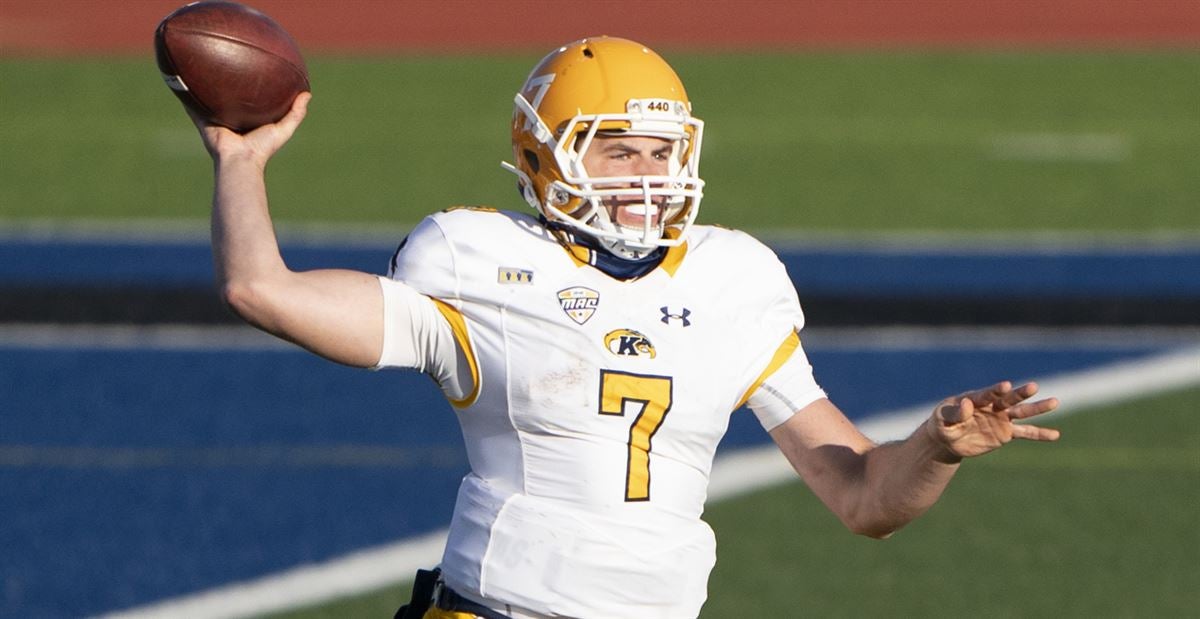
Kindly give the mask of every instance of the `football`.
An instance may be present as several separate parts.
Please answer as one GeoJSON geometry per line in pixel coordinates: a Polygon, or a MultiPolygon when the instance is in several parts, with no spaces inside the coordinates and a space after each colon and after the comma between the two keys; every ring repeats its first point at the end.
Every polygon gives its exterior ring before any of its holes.
{"type": "Polygon", "coordinates": [[[284,29],[262,12],[236,2],[204,1],[189,4],[171,13],[159,23],[154,37],[156,61],[165,82],[184,105],[209,122],[227,127],[241,133],[278,120],[288,112],[296,96],[310,89],[307,68],[296,43],[284,29]]]}

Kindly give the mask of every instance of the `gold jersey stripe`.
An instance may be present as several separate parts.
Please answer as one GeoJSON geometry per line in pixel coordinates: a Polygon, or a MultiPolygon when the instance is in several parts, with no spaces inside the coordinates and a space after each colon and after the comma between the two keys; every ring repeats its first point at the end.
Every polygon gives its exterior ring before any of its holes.
{"type": "Polygon", "coordinates": [[[669,247],[663,260],[659,265],[668,275],[673,277],[676,271],[682,263],[688,248],[686,241],[677,246],[669,247]]]}
{"type": "Polygon", "coordinates": [[[590,264],[591,250],[583,246],[571,244],[568,244],[563,246],[567,251],[569,255],[578,267],[588,266],[590,264]]]}
{"type": "Polygon", "coordinates": [[[740,400],[734,408],[735,410],[745,404],[753,392],[759,388],[765,380],[787,361],[795,350],[799,347],[800,341],[797,333],[793,330],[785,339],[773,356],[768,365],[746,392],[743,395],[740,400]]]}
{"type": "Polygon", "coordinates": [[[434,301],[437,308],[450,324],[452,331],[467,360],[470,369],[472,384],[472,391],[461,399],[448,398],[451,404],[458,408],[463,408],[472,404],[478,396],[480,391],[480,376],[476,356],[469,340],[469,334],[465,320],[461,312],[445,302],[435,298],[434,301]]]}

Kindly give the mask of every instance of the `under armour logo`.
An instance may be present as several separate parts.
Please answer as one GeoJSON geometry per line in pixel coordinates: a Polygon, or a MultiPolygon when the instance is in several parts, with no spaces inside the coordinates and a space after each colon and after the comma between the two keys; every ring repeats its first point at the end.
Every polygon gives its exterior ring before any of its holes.
{"type": "Polygon", "coordinates": [[[680,313],[672,313],[667,306],[659,308],[663,315],[660,321],[665,324],[671,324],[671,320],[677,320],[681,321],[683,327],[688,327],[691,323],[689,319],[691,311],[685,307],[680,313]]]}

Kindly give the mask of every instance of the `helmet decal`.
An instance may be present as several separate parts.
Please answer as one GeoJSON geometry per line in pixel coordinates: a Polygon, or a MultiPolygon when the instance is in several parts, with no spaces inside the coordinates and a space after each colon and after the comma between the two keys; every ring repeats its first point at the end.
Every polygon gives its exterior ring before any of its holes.
{"type": "Polygon", "coordinates": [[[549,74],[536,77],[531,77],[526,83],[519,97],[535,89],[537,90],[531,100],[527,99],[533,111],[532,115],[526,115],[524,130],[528,131],[534,128],[537,117],[537,110],[555,78],[555,74],[549,74]]]}

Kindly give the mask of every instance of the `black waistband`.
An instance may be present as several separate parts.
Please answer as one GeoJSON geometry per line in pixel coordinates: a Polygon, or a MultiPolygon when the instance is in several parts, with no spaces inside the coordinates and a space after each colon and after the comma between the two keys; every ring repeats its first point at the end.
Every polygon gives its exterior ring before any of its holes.
{"type": "Polygon", "coordinates": [[[442,584],[437,593],[434,602],[436,607],[442,610],[471,613],[482,619],[511,619],[510,617],[490,608],[472,601],[462,596],[450,588],[442,584]]]}

